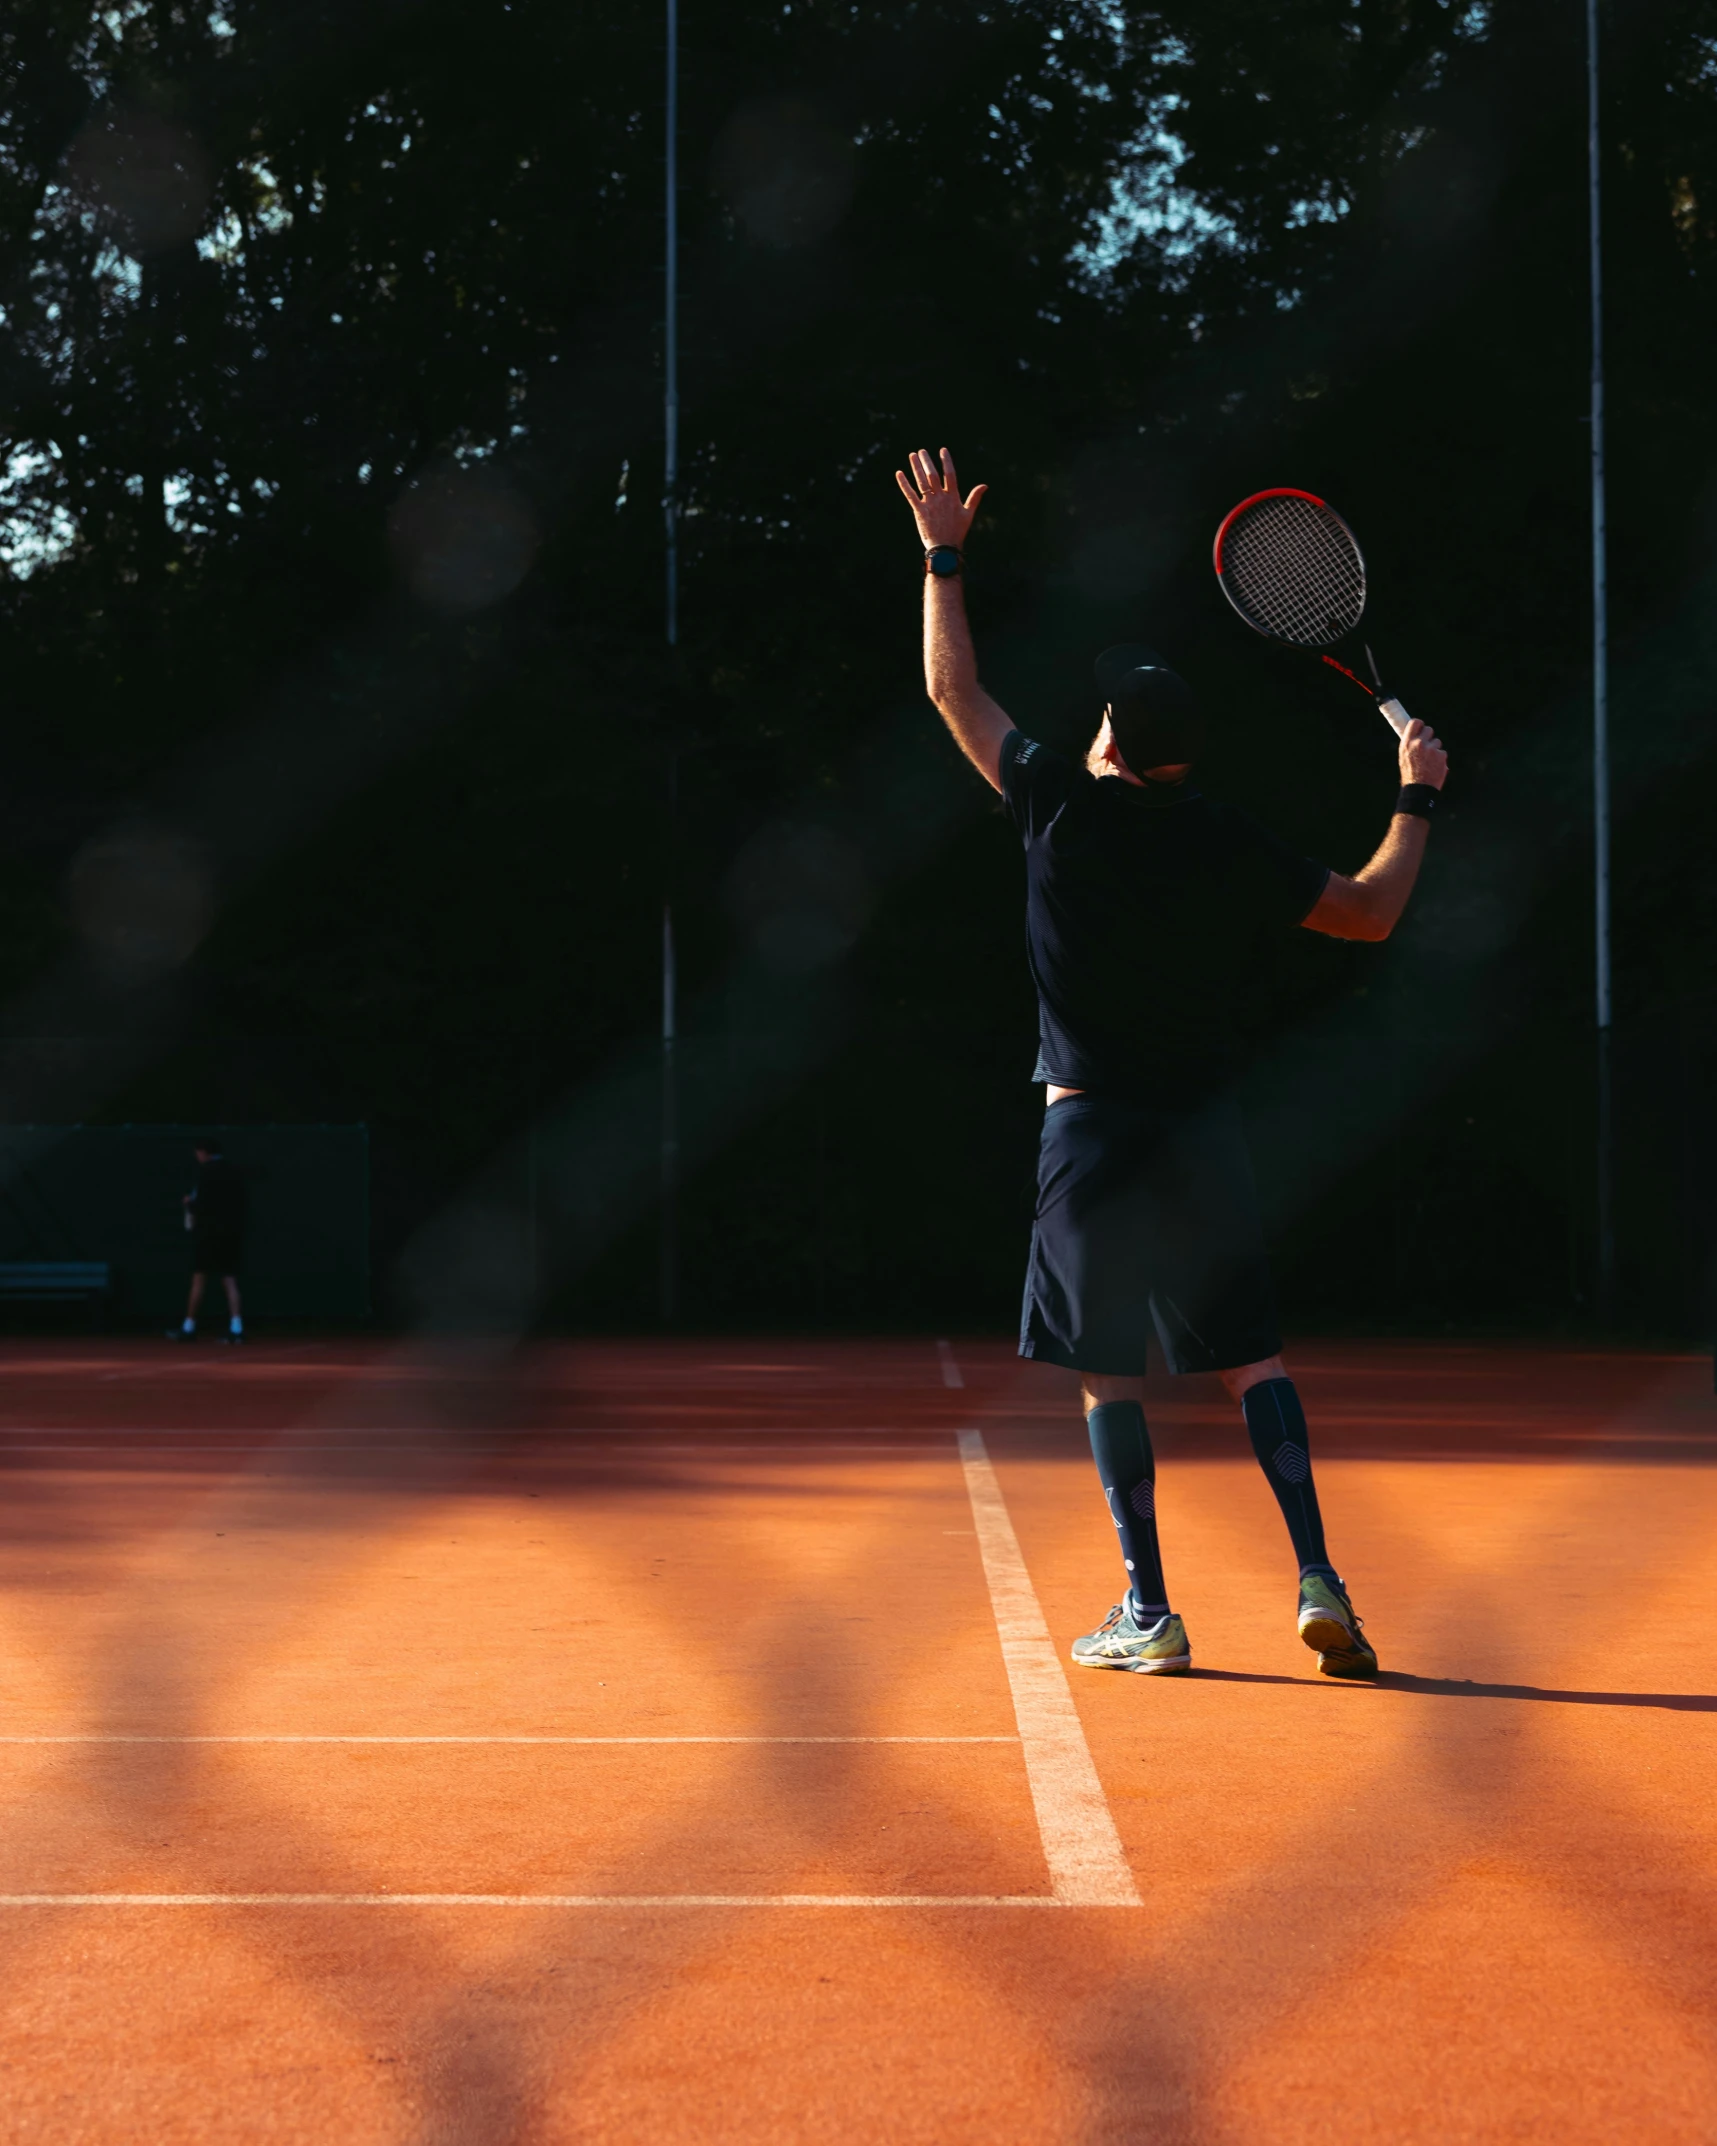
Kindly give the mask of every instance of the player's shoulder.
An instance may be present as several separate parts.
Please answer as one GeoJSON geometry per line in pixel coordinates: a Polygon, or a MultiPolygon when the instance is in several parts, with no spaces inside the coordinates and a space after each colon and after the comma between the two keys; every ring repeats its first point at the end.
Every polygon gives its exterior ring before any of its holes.
{"type": "Polygon", "coordinates": [[[1046,826],[1091,779],[1082,765],[1062,752],[1016,729],[1005,738],[1000,749],[999,768],[1001,794],[1015,819],[1028,828],[1046,826]]]}
{"type": "Polygon", "coordinates": [[[1000,749],[1000,764],[1004,773],[1016,771],[1035,779],[1045,775],[1059,775],[1079,773],[1078,765],[1064,753],[1016,728],[1008,733],[1000,749]]]}

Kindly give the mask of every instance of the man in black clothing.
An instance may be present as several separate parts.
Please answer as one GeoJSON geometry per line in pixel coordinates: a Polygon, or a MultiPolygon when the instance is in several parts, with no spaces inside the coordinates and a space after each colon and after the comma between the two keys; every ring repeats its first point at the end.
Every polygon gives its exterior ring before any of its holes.
{"type": "Polygon", "coordinates": [[[1170,1372],[1215,1372],[1242,1409],[1255,1452],[1279,1503],[1300,1565],[1298,1630],[1330,1677],[1375,1676],[1378,1661],[1325,1547],[1303,1411],[1284,1364],[1250,1163],[1233,1095],[1235,1011],[1251,946],[1262,929],[1297,925],[1346,939],[1383,940],[1400,917],[1416,879],[1448,760],[1438,739],[1414,721],[1400,740],[1401,790],[1381,848],[1352,879],[1315,865],[1238,811],[1203,797],[1190,779],[1199,739],[1199,714],[1190,689],[1147,648],[1111,649],[1098,662],[1104,719],[1083,767],[1022,735],[979,683],[961,585],[962,547],[986,487],[963,499],[950,455],[918,451],[898,478],[925,545],[924,656],[928,692],[966,756],[1001,794],[1026,848],[1028,955],[1041,1009],[1038,1065],[1047,1103],[1020,1343],[1021,1355],[1079,1370],[1093,1451],[1130,1580],[1123,1601],[1071,1650],[1079,1665],[1168,1674],[1191,1666],[1185,1627],[1168,1602],[1156,1527],[1154,1458],[1142,1406],[1148,1332],[1154,1328],[1170,1372]]]}
{"type": "Polygon", "coordinates": [[[225,1340],[236,1345],[243,1340],[242,1305],[238,1277],[242,1256],[245,1215],[245,1190],[242,1176],[224,1156],[217,1139],[208,1135],[195,1142],[197,1171],[194,1189],[183,1197],[187,1225],[192,1234],[193,1268],[186,1313],[180,1328],[173,1330],[168,1338],[187,1343],[195,1338],[198,1312],[209,1276],[218,1275],[224,1286],[230,1322],[225,1340]]]}

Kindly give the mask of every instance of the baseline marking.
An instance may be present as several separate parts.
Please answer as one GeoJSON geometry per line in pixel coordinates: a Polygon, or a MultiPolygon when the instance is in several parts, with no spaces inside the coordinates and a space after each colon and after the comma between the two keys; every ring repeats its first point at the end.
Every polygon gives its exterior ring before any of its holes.
{"type": "Polygon", "coordinates": [[[951,1389],[963,1389],[965,1381],[948,1339],[939,1339],[937,1345],[941,1366],[941,1373],[944,1385],[951,1389]]]}
{"type": "MultiPolygon", "coordinates": [[[[163,1444],[148,1434],[122,1434],[130,1443],[73,1441],[70,1437],[11,1444],[0,1431],[0,1454],[15,1453],[193,1453],[207,1456],[367,1451],[400,1452],[401,1445],[369,1437],[290,1442],[271,1433],[216,1433],[209,1436],[248,1440],[245,1444],[163,1444]]],[[[794,1458],[819,1458],[826,1453],[943,1453],[944,1426],[928,1427],[917,1440],[887,1442],[880,1439],[821,1439],[809,1452],[797,1443],[812,1434],[801,1431],[765,1433],[746,1439],[729,1436],[681,1443],[651,1442],[651,1453],[688,1454],[740,1452],[757,1455],[783,1453],[794,1458]]],[[[476,1444],[458,1445],[440,1433],[411,1434],[425,1441],[416,1451],[433,1452],[445,1448],[452,1457],[464,1458],[481,1449],[476,1444]]],[[[577,1438],[593,1445],[600,1437],[623,1449],[635,1441],[632,1433],[550,1433],[521,1434],[536,1438],[577,1438]]],[[[487,1459],[524,1465],[543,1457],[538,1449],[494,1447],[484,1452],[487,1459]]]]}
{"type": "Polygon", "coordinates": [[[1077,1903],[1048,1895],[836,1895],[832,1894],[631,1896],[617,1895],[374,1893],[280,1893],[232,1894],[23,1893],[0,1895],[0,1908],[129,1907],[369,1907],[374,1906],[586,1909],[783,1908],[965,1909],[1046,1908],[1123,1903],[1077,1903]]]}
{"type": "MultiPolygon", "coordinates": [[[[706,1433],[683,1425],[622,1424],[606,1425],[450,1426],[446,1425],[384,1426],[294,1424],[274,1425],[65,1425],[0,1424],[0,1437],[25,1437],[49,1440],[94,1436],[141,1440],[164,1436],[269,1438],[291,1436],[313,1441],[354,1438],[377,1441],[414,1439],[455,1440],[544,1438],[637,1440],[670,1437],[825,1440],[829,1426],[742,1422],[711,1425],[706,1433]]],[[[927,1423],[922,1426],[845,1424],[834,1427],[835,1438],[862,1441],[867,1448],[874,1441],[913,1436],[929,1439],[945,1437],[945,1424],[927,1423]]],[[[1212,1404],[1204,1412],[1211,1421],[1228,1419],[1212,1404]]]]}
{"type": "Polygon", "coordinates": [[[1019,1744],[1018,1736],[994,1735],[606,1735],[470,1734],[347,1734],[323,1733],[159,1735],[151,1734],[66,1733],[0,1735],[0,1745],[474,1745],[579,1746],[600,1745],[962,1745],[1019,1744]]]}
{"type": "Polygon", "coordinates": [[[1043,1895],[682,1894],[678,1895],[413,1893],[0,1893],[0,1908],[441,1907],[662,1910],[767,1908],[948,1909],[1027,1909],[1141,1905],[1067,1684],[980,1432],[972,1428],[959,1433],[960,1457],[1019,1730],[1019,1737],[631,1737],[133,1736],[127,1735],[11,1736],[6,1743],[388,1743],[433,1744],[762,1743],[1019,1743],[1024,1758],[1052,1890],[1043,1895]]]}
{"type": "Polygon", "coordinates": [[[994,1616],[1012,1694],[1032,1797],[1055,1900],[1062,1905],[1142,1905],[1109,1810],[1056,1648],[1049,1633],[980,1431],[970,1428],[959,1432],[959,1449],[994,1616]]]}

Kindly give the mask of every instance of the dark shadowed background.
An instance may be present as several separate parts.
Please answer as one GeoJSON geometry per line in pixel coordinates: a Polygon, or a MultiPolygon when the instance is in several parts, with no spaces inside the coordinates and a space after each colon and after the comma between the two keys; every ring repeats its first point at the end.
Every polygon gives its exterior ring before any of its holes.
{"type": "MultiPolygon", "coordinates": [[[[13,1],[0,25],[3,760],[0,811],[0,1121],[368,1125],[373,1152],[376,1299],[388,1317],[637,1327],[655,1318],[661,907],[672,887],[682,956],[683,1319],[706,1325],[1006,1325],[1016,1306],[1038,1111],[1015,839],[921,698],[916,542],[890,473],[912,446],[949,444],[991,493],[969,560],[985,680],[1026,729],[1076,745],[1095,727],[1090,657],[1121,637],[1155,641],[1196,681],[1214,716],[1207,782],[1339,868],[1364,861],[1394,793],[1390,735],[1353,688],[1252,642],[1221,602],[1207,553],[1221,511],[1265,484],[1322,491],[1357,525],[1373,572],[1372,634],[1392,688],[1449,739],[1457,769],[1415,910],[1383,949],[1293,937],[1255,978],[1248,1096],[1289,1317],[1302,1322],[1569,1328],[1591,1320],[1594,1184],[1584,28],[1577,0],[1207,0],[1156,9],[1057,0],[683,4],[683,642],[662,636],[662,20],[611,0],[13,1]]],[[[1713,1169],[1717,651],[1717,0],[1632,0],[1605,13],[1622,1313],[1638,1331],[1703,1333],[1713,1169]]]]}

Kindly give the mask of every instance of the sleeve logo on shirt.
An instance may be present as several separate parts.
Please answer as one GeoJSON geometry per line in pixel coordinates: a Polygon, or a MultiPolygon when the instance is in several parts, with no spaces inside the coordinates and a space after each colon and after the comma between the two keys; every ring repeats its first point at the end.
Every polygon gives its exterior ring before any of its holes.
{"type": "Polygon", "coordinates": [[[1016,755],[1016,764],[1023,764],[1034,753],[1039,750],[1039,743],[1034,740],[1026,740],[1019,748],[1016,755]]]}

